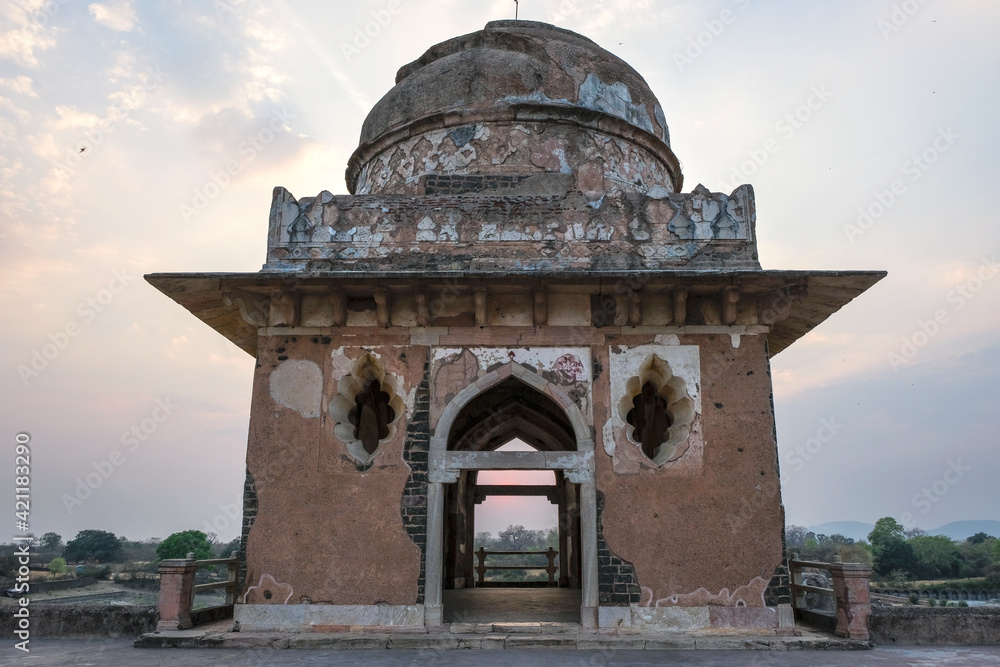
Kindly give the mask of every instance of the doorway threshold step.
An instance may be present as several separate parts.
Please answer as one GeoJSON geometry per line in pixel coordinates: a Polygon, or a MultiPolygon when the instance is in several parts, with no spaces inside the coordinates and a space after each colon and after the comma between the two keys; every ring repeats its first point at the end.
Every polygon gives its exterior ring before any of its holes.
{"type": "Polygon", "coordinates": [[[490,634],[494,633],[513,634],[578,634],[582,631],[579,623],[539,622],[497,622],[495,623],[452,623],[450,627],[450,634],[490,634]]]}

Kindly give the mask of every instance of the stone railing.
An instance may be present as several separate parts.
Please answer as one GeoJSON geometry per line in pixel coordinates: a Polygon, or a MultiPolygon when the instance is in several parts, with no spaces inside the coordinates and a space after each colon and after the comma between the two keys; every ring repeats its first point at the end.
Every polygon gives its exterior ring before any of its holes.
{"type": "Polygon", "coordinates": [[[793,554],[788,564],[791,575],[792,602],[796,618],[810,622],[827,615],[820,609],[810,608],[806,596],[813,595],[832,598],[836,612],[835,632],[838,636],[865,640],[869,639],[868,618],[871,612],[869,593],[869,579],[872,571],[870,565],[857,563],[842,563],[839,556],[834,556],[832,563],[800,560],[797,554],[793,554]],[[829,572],[831,588],[806,584],[807,570],[824,570],[829,572]]]}
{"type": "Polygon", "coordinates": [[[181,630],[218,619],[232,617],[236,598],[238,559],[236,552],[232,552],[231,557],[226,559],[216,559],[196,560],[194,553],[188,553],[186,559],[169,559],[161,561],[158,565],[160,577],[160,588],[158,601],[159,619],[156,630],[181,630]],[[225,589],[226,594],[225,604],[193,611],[194,598],[197,593],[216,589],[225,589]],[[195,578],[199,567],[226,565],[229,572],[226,580],[195,585],[195,578]]]}
{"type": "Polygon", "coordinates": [[[488,551],[482,546],[475,554],[478,559],[478,566],[474,569],[477,573],[477,585],[481,587],[484,583],[485,574],[487,570],[545,570],[548,576],[548,585],[556,585],[555,575],[558,570],[555,560],[559,552],[550,547],[547,551],[488,551]],[[519,565],[486,565],[485,561],[488,555],[546,555],[548,562],[547,566],[519,565]]]}

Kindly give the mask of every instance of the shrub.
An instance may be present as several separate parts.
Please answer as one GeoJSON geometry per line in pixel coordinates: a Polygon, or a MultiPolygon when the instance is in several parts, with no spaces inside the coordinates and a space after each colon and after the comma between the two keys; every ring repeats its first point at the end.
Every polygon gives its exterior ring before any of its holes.
{"type": "Polygon", "coordinates": [[[960,600],[957,604],[958,607],[969,607],[968,602],[964,600],[960,600]]]}
{"type": "Polygon", "coordinates": [[[928,602],[930,607],[934,607],[938,604],[935,598],[929,598],[928,602]]]}
{"type": "Polygon", "coordinates": [[[916,593],[912,593],[908,596],[908,600],[911,605],[917,605],[919,602],[919,598],[917,594],[916,593]]]}
{"type": "Polygon", "coordinates": [[[81,570],[78,570],[78,577],[92,577],[99,580],[103,580],[110,579],[111,575],[111,568],[106,566],[100,567],[87,567],[81,570]]]}

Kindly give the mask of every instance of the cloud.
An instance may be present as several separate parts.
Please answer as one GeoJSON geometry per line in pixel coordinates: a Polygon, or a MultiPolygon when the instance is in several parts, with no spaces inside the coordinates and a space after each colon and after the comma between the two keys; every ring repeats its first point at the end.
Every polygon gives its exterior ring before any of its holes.
{"type": "Polygon", "coordinates": [[[23,75],[21,75],[11,78],[0,78],[0,86],[19,94],[34,98],[38,97],[32,86],[33,82],[31,78],[23,75]]]}
{"type": "Polygon", "coordinates": [[[0,17],[8,29],[0,33],[0,58],[13,60],[28,67],[38,67],[39,63],[34,50],[52,49],[56,44],[56,40],[45,32],[45,26],[60,5],[53,3],[46,4],[43,0],[24,0],[20,2],[6,2],[0,5],[0,17]]]}
{"type": "Polygon", "coordinates": [[[89,11],[94,17],[96,22],[114,30],[122,32],[130,32],[135,25],[136,18],[134,9],[131,5],[131,0],[118,0],[117,2],[101,3],[95,3],[88,6],[89,11]]]}
{"type": "Polygon", "coordinates": [[[55,126],[60,129],[81,127],[82,128],[94,128],[101,120],[97,115],[79,111],[71,107],[61,105],[56,107],[56,111],[60,117],[55,126]]]}

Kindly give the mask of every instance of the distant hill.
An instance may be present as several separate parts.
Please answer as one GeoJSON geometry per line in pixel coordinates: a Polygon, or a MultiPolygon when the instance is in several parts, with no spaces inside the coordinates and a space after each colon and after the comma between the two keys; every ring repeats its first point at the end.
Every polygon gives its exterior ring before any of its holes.
{"type": "MultiPolygon", "coordinates": [[[[963,541],[976,533],[983,532],[991,536],[1000,537],[1000,521],[994,520],[966,520],[951,522],[935,529],[927,530],[928,535],[943,535],[957,541],[963,541]]],[[[808,530],[818,534],[830,535],[841,534],[856,541],[867,540],[867,536],[873,528],[874,524],[855,521],[841,521],[837,522],[829,522],[814,526],[809,526],[808,530]]]]}
{"type": "Polygon", "coordinates": [[[829,522],[815,526],[808,527],[808,530],[813,532],[818,535],[823,534],[828,536],[836,534],[839,534],[857,541],[863,540],[867,540],[867,536],[874,527],[874,524],[866,523],[855,521],[840,521],[838,522],[829,522]]]}
{"type": "Polygon", "coordinates": [[[995,537],[1000,537],[1000,521],[992,520],[968,520],[951,522],[935,529],[927,531],[929,535],[943,535],[958,541],[963,541],[969,537],[978,533],[982,532],[995,537]]]}

